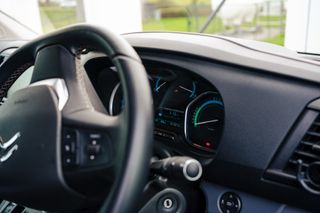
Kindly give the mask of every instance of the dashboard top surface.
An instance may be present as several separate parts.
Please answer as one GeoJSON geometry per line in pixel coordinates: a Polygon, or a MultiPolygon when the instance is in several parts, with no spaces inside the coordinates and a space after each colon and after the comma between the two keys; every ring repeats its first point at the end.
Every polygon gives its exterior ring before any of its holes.
{"type": "Polygon", "coordinates": [[[218,36],[185,33],[145,32],[143,33],[132,33],[123,35],[126,40],[133,46],[136,48],[155,49],[160,50],[177,52],[191,55],[194,57],[199,57],[206,58],[241,66],[258,69],[266,72],[283,75],[319,83],[320,79],[319,62],[313,61],[300,57],[297,53],[276,45],[268,44],[261,42],[218,36]]]}

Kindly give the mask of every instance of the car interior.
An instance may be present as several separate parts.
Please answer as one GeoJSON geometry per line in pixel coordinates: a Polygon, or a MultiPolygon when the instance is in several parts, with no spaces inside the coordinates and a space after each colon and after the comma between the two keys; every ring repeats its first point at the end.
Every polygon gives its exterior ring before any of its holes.
{"type": "Polygon", "coordinates": [[[236,213],[240,212],[281,213],[319,212],[320,178],[320,65],[318,55],[303,55],[282,47],[261,42],[206,34],[175,32],[138,32],[119,35],[105,29],[88,24],[78,24],[28,40],[18,39],[0,41],[0,193],[1,202],[0,212],[22,213],[33,212],[157,212],[161,213],[184,212],[236,213]]]}

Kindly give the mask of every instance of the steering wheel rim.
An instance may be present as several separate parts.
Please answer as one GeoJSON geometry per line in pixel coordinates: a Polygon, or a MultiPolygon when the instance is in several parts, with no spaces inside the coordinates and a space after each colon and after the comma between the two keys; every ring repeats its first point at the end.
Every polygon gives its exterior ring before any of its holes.
{"type": "Polygon", "coordinates": [[[68,184],[64,175],[65,171],[61,163],[62,156],[61,149],[61,138],[62,130],[65,126],[69,127],[102,131],[111,138],[114,154],[111,161],[105,164],[103,170],[111,173],[113,178],[108,195],[101,208],[101,212],[128,212],[132,210],[145,184],[152,148],[153,117],[152,98],[146,73],[139,57],[131,46],[121,37],[110,32],[96,27],[82,24],[69,27],[41,37],[26,44],[13,53],[0,68],[0,98],[4,97],[10,86],[34,60],[34,70],[30,86],[14,93],[0,108],[0,135],[4,139],[9,140],[14,132],[20,132],[19,138],[14,144],[19,145],[19,149],[13,153],[7,161],[0,164],[0,197],[34,208],[53,211],[74,211],[87,206],[78,204],[88,201],[86,197],[68,184]],[[117,68],[124,95],[125,107],[122,113],[115,117],[109,116],[96,110],[94,100],[89,95],[85,85],[86,76],[80,63],[79,56],[84,49],[101,51],[107,55],[117,68]],[[66,94],[60,94],[55,84],[48,84],[48,80],[58,80],[67,89],[66,94]],[[33,116],[37,117],[32,121],[36,124],[29,125],[22,119],[29,119],[33,116]],[[10,180],[11,175],[24,176],[24,180],[10,180]],[[39,156],[42,162],[29,158],[33,154],[39,156]],[[31,167],[32,165],[39,169],[29,168],[21,169],[21,163],[31,167]],[[47,136],[51,136],[44,142],[38,138],[47,136]],[[22,188],[27,196],[17,194],[22,188]],[[38,106],[41,101],[47,105],[42,108],[38,106]],[[45,125],[47,127],[39,131],[33,128],[40,128],[45,125]],[[37,174],[28,174],[28,170],[37,174]],[[36,178],[36,183],[33,175],[41,176],[36,178]],[[48,199],[53,196],[57,197],[54,199],[48,199]],[[59,199],[59,206],[55,205],[59,199]],[[63,98],[67,100],[63,104],[63,98]]]}

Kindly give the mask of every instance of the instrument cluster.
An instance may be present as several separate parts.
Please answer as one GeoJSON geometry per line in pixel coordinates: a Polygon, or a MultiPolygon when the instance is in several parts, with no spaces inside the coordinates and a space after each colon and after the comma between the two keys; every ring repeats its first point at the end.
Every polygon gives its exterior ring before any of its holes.
{"type": "MultiPolygon", "coordinates": [[[[149,81],[152,92],[154,104],[154,118],[155,126],[154,135],[156,140],[177,147],[176,144],[184,144],[185,148],[197,153],[212,154],[216,152],[223,131],[224,121],[224,104],[221,95],[213,85],[203,78],[187,70],[170,65],[159,63],[146,63],[145,66],[148,73],[149,81]]],[[[110,115],[116,115],[120,114],[125,104],[122,94],[122,90],[115,67],[111,67],[100,72],[96,79],[97,83],[95,87],[99,95],[110,115]]]]}

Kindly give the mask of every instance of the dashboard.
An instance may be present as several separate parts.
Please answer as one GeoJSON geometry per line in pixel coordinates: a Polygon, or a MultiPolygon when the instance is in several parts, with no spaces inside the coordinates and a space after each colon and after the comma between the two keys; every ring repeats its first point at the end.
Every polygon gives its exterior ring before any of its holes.
{"type": "MultiPolygon", "coordinates": [[[[154,116],[154,157],[161,158],[180,155],[194,157],[203,164],[203,177],[197,189],[201,195],[191,199],[191,203],[199,202],[206,212],[222,212],[221,203],[226,193],[236,199],[234,203],[239,202],[240,209],[234,212],[319,212],[319,195],[309,190],[302,184],[301,180],[313,189],[319,189],[320,184],[318,171],[320,131],[319,125],[320,117],[320,63],[305,59],[295,53],[276,46],[261,43],[223,37],[175,33],[135,33],[122,35],[137,51],[147,71],[153,98],[154,116]],[[299,160],[304,160],[301,165],[299,160]]],[[[85,70],[107,113],[115,116],[121,113],[125,104],[117,70],[107,57],[96,52],[91,52],[81,55],[85,70]]],[[[21,75],[22,81],[30,78],[21,75]]],[[[25,82],[18,82],[22,85],[29,85],[25,82]]],[[[33,75],[29,70],[25,75],[33,75]]]]}
{"type": "MultiPolygon", "coordinates": [[[[207,212],[223,212],[219,203],[224,194],[232,191],[240,199],[243,212],[312,212],[317,211],[318,196],[306,191],[296,179],[297,168],[291,166],[290,157],[302,139],[297,137],[290,144],[288,141],[292,134],[296,135],[295,127],[305,120],[305,113],[309,113],[309,104],[319,98],[320,91],[317,85],[320,80],[318,63],[302,59],[294,53],[275,46],[220,37],[211,37],[181,34],[149,33],[125,34],[126,39],[136,48],[147,70],[154,101],[155,141],[155,155],[160,158],[178,155],[188,155],[197,159],[205,166],[204,177],[201,187],[204,193],[207,212]],[[290,173],[286,172],[289,164],[290,173]]],[[[106,77],[111,84],[95,87],[99,94],[109,112],[117,114],[123,105],[121,89],[116,72],[106,60],[106,58],[88,60],[86,69],[88,74],[99,67],[108,67],[97,72],[112,75],[106,77]],[[105,65],[99,65],[104,60],[105,65]]],[[[305,126],[306,129],[317,115],[313,116],[305,126]]],[[[90,77],[96,86],[94,77],[90,77]]],[[[306,132],[300,131],[300,136],[306,132]]]]}

